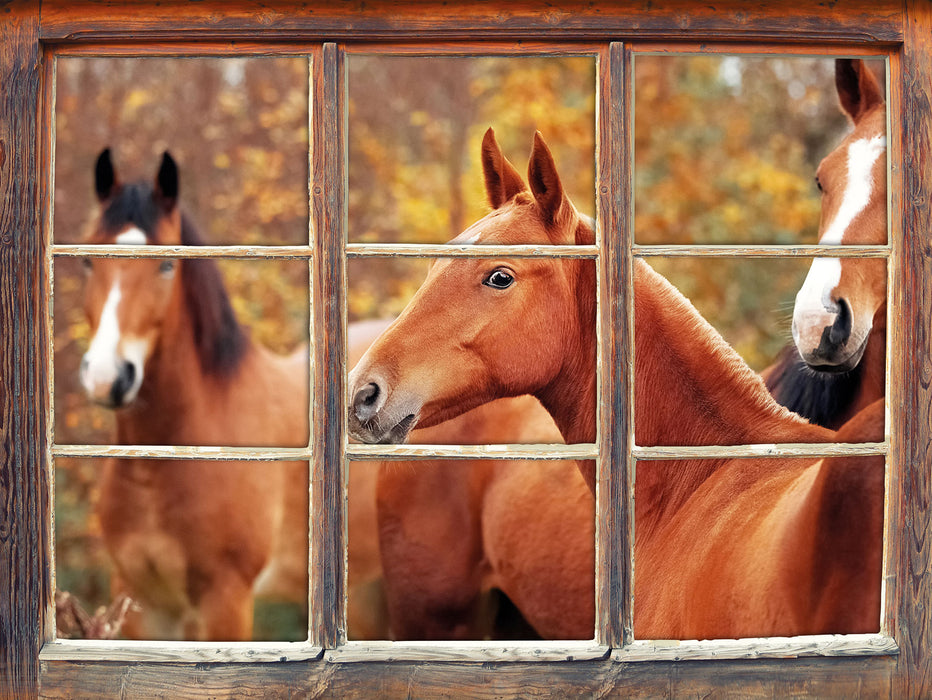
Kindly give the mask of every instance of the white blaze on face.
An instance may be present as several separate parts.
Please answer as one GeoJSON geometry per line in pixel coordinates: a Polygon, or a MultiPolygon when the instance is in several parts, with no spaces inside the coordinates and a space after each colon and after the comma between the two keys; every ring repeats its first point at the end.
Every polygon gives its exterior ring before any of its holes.
{"type": "MultiPolygon", "coordinates": [[[[814,260],[804,283],[797,295],[793,314],[793,338],[801,351],[817,347],[824,327],[831,325],[835,318],[833,292],[840,282],[841,261],[834,258],[819,258],[814,260]]],[[[847,180],[841,204],[834,218],[821,238],[819,243],[827,245],[840,245],[847,229],[868,204],[873,190],[872,172],[877,160],[885,152],[886,140],[882,134],[871,138],[860,139],[848,145],[847,180]]]]}
{"type": "Polygon", "coordinates": [[[146,245],[148,240],[146,234],[140,229],[134,227],[128,229],[117,235],[114,242],[121,245],[146,245]]]}
{"type": "Polygon", "coordinates": [[[118,348],[120,341],[120,331],[117,311],[121,297],[119,279],[117,279],[111,288],[102,309],[99,323],[89,348],[83,359],[81,370],[81,383],[91,398],[104,399],[109,395],[110,388],[118,376],[119,368],[118,348]]]}
{"type": "Polygon", "coordinates": [[[833,221],[820,239],[820,244],[839,245],[847,229],[857,216],[868,204],[873,188],[872,172],[877,159],[885,152],[886,140],[882,133],[872,138],[860,139],[850,144],[848,151],[847,168],[847,182],[841,205],[833,221]]]}

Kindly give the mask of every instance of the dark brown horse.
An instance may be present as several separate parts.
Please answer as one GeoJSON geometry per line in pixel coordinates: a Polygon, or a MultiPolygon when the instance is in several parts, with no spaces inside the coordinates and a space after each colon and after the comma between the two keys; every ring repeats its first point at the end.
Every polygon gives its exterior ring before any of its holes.
{"type": "MultiPolygon", "coordinates": [[[[793,317],[793,345],[787,347],[776,364],[764,372],[766,382],[777,401],[817,424],[836,429],[866,406],[885,395],[886,266],[882,259],[816,258],[796,299],[793,317]]],[[[887,237],[886,202],[886,138],[885,105],[881,88],[868,67],[860,60],[842,59],[836,60],[836,86],[841,106],[852,122],[853,130],[819,165],[816,180],[823,197],[819,242],[826,245],[885,244],[887,237]]]]}
{"type": "MultiPolygon", "coordinates": [[[[762,459],[674,460],[638,466],[635,498],[635,634],[640,638],[708,638],[875,631],[879,623],[883,458],[869,458],[851,469],[836,468],[852,460],[762,459]],[[852,560],[856,560],[864,576],[848,577],[852,560]]],[[[595,278],[592,262],[566,259],[438,259],[405,311],[370,348],[350,374],[349,428],[354,437],[368,441],[403,441],[413,427],[433,426],[492,399],[529,393],[542,401],[568,444],[595,440],[596,383],[595,278]]],[[[634,265],[635,363],[635,431],[640,445],[709,445],[827,442],[836,434],[812,425],[774,403],[763,383],[681,295],[642,260],[634,265]]],[[[488,559],[510,598],[544,637],[592,635],[592,599],[562,585],[561,569],[584,572],[591,559],[591,530],[562,538],[526,540],[524,532],[552,519],[553,500],[523,501],[516,489],[512,518],[502,517],[490,526],[489,542],[513,542],[488,559]],[[550,563],[544,570],[524,568],[526,559],[550,563]]],[[[490,129],[482,149],[487,194],[494,210],[455,239],[480,244],[593,244],[593,228],[566,197],[549,150],[538,133],[527,172],[530,189],[501,152],[490,129]]],[[[593,502],[568,486],[559,493],[575,524],[586,520],[593,502]]],[[[524,490],[537,494],[544,472],[524,474],[524,490]]],[[[875,424],[878,407],[849,430],[860,435],[875,424]]],[[[501,502],[494,484],[488,484],[478,507],[501,502]]],[[[579,464],[591,493],[596,489],[593,466],[579,464]]]]}

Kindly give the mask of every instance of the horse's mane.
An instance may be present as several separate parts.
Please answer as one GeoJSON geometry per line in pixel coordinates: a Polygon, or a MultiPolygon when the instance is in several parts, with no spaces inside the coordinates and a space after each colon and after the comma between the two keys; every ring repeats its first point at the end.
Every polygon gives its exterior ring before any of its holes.
{"type": "Polygon", "coordinates": [[[813,371],[801,360],[794,345],[787,345],[781,352],[765,383],[777,402],[815,424],[825,427],[831,427],[834,420],[847,411],[856,395],[863,379],[863,364],[859,363],[853,370],[843,373],[830,373],[813,371]]]}
{"type": "MultiPolygon", "coordinates": [[[[210,374],[228,375],[238,367],[248,346],[248,337],[237,320],[216,261],[209,259],[183,259],[180,264],[180,271],[185,303],[191,317],[195,344],[203,372],[210,374]]],[[[203,245],[204,241],[187,215],[181,212],[181,244],[186,245],[203,245]]]]}
{"type": "MultiPolygon", "coordinates": [[[[184,301],[191,318],[195,345],[201,367],[205,373],[223,376],[231,374],[239,365],[248,347],[248,337],[236,318],[216,262],[210,259],[182,259],[179,265],[184,301]]],[[[145,183],[132,183],[120,187],[117,193],[108,201],[101,214],[102,231],[118,232],[130,224],[145,232],[150,243],[157,244],[157,223],[164,211],[154,199],[152,187],[145,183]]],[[[189,217],[181,211],[181,244],[186,245],[205,245],[204,241],[189,217]]]]}

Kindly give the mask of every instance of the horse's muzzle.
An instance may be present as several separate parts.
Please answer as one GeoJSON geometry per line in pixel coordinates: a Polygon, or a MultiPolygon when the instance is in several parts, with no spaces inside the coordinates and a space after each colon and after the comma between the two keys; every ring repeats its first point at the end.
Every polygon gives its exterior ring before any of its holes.
{"type": "Polygon", "coordinates": [[[396,444],[403,443],[418,420],[417,414],[402,411],[394,414],[386,409],[387,392],[376,382],[368,382],[355,391],[348,413],[348,429],[352,437],[363,442],[373,444],[396,444]],[[401,418],[394,417],[401,412],[401,418]]]}

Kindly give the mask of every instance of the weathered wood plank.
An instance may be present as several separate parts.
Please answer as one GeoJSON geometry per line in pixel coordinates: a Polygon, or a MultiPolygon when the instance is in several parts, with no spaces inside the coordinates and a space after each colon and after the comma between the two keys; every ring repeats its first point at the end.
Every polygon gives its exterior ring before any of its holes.
{"type": "Polygon", "coordinates": [[[81,662],[105,661],[127,663],[280,663],[318,660],[324,651],[319,647],[304,643],[253,642],[221,643],[109,640],[61,640],[44,645],[40,654],[40,662],[58,662],[62,661],[81,662]]]}
{"type": "Polygon", "coordinates": [[[316,263],[312,277],[313,361],[313,396],[311,430],[313,457],[311,462],[310,595],[310,641],[330,649],[345,640],[345,532],[343,480],[344,450],[345,379],[346,375],[344,315],[345,311],[346,275],[343,251],[346,242],[345,219],[345,153],[343,56],[337,44],[327,43],[312,60],[311,81],[312,119],[311,172],[313,245],[316,263]]]}
{"type": "Polygon", "coordinates": [[[881,0],[836,0],[829,12],[823,3],[811,0],[775,3],[732,0],[704,3],[680,0],[657,3],[645,0],[611,3],[592,3],[585,0],[517,0],[512,2],[475,4],[414,0],[377,4],[359,1],[324,0],[311,4],[294,0],[287,2],[250,2],[246,0],[227,0],[221,9],[177,0],[167,0],[144,7],[100,0],[43,0],[41,35],[46,41],[176,41],[179,29],[189,38],[217,40],[254,40],[256,33],[274,28],[277,40],[350,40],[363,38],[370,41],[469,40],[481,33],[487,38],[497,40],[541,38],[571,40],[685,39],[692,42],[745,39],[816,43],[896,42],[902,37],[901,3],[881,0]]]}
{"type": "Polygon", "coordinates": [[[899,381],[892,382],[892,453],[889,515],[895,526],[889,529],[888,564],[887,607],[895,612],[889,625],[901,648],[893,697],[932,697],[932,501],[932,353],[932,250],[929,237],[932,230],[932,4],[926,0],[906,0],[906,37],[894,83],[897,88],[894,134],[899,133],[901,139],[893,142],[894,185],[893,216],[893,240],[899,243],[892,298],[895,321],[891,326],[891,376],[899,381]]]}
{"type": "Polygon", "coordinates": [[[632,394],[633,336],[627,319],[633,299],[630,250],[629,246],[632,229],[629,204],[631,200],[631,130],[633,123],[631,92],[630,57],[621,43],[612,43],[599,62],[598,92],[597,193],[599,260],[598,290],[599,328],[599,439],[600,456],[597,473],[596,583],[596,631],[598,640],[610,646],[617,646],[631,639],[633,619],[628,592],[632,581],[633,540],[632,535],[630,485],[633,481],[628,454],[633,442],[633,416],[630,400],[632,394]]]}
{"type": "Polygon", "coordinates": [[[47,408],[46,383],[48,357],[41,351],[46,348],[48,329],[45,298],[45,244],[41,233],[38,172],[38,139],[41,74],[38,3],[18,1],[4,3],[0,17],[0,210],[0,675],[5,691],[14,696],[31,696],[37,686],[38,652],[50,586],[43,515],[48,509],[45,458],[47,408]]]}
{"type": "Polygon", "coordinates": [[[822,635],[752,639],[690,641],[637,641],[623,648],[613,650],[611,659],[622,662],[663,661],[678,661],[702,659],[737,659],[796,658],[806,656],[856,656],[897,654],[899,650],[895,640],[885,635],[869,634],[853,634],[849,635],[822,635]]]}
{"type": "Polygon", "coordinates": [[[505,661],[519,662],[574,661],[607,659],[611,650],[607,647],[589,642],[576,643],[564,641],[506,642],[495,643],[487,641],[465,642],[438,642],[413,643],[393,642],[370,642],[350,643],[324,653],[324,660],[334,663],[405,662],[443,662],[495,663],[505,661]]]}
{"type": "Polygon", "coordinates": [[[462,663],[428,663],[406,662],[365,664],[316,662],[271,664],[166,664],[42,662],[41,698],[157,697],[194,698],[338,697],[348,699],[407,697],[464,697],[497,699],[505,697],[649,697],[834,698],[867,698],[890,697],[890,672],[896,662],[889,656],[858,658],[816,658],[763,660],[621,663],[611,661],[462,663]]]}

